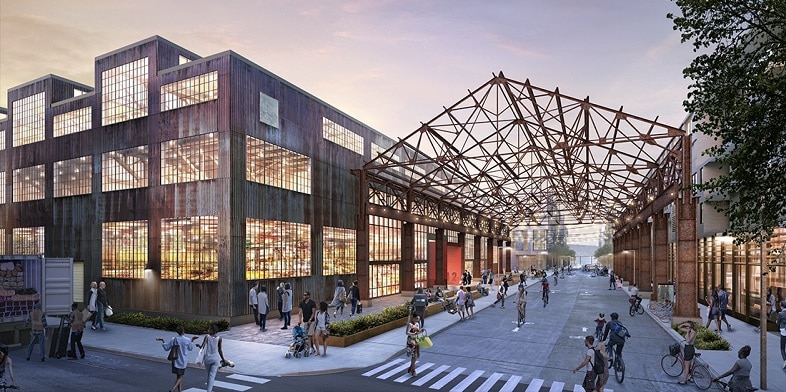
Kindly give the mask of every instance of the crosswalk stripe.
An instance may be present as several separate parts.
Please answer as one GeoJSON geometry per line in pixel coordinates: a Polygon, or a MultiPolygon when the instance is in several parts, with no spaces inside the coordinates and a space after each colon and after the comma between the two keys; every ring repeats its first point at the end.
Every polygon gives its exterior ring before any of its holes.
{"type": "MultiPolygon", "coordinates": [[[[392,381],[399,383],[402,383],[412,378],[411,374],[406,373],[405,374],[399,377],[392,381]]],[[[416,368],[416,374],[419,374],[434,365],[434,363],[427,363],[423,365],[416,368]]]]}
{"type": "Polygon", "coordinates": [[[403,359],[402,358],[398,358],[390,362],[388,362],[374,369],[370,370],[365,373],[361,375],[364,376],[368,377],[383,371],[388,368],[394,366],[399,363],[403,361],[403,359]]]}
{"type": "Polygon", "coordinates": [[[500,392],[512,392],[519,383],[523,377],[514,375],[506,382],[500,390],[500,392]]]}
{"type": "Polygon", "coordinates": [[[461,382],[451,389],[450,392],[462,392],[483,374],[485,372],[481,370],[475,370],[461,382]]]}
{"type": "Polygon", "coordinates": [[[545,381],[541,379],[533,379],[530,383],[528,387],[525,391],[526,392],[538,392],[545,381]]]}
{"type": "Polygon", "coordinates": [[[552,384],[550,389],[548,390],[551,392],[562,392],[565,384],[564,382],[554,381],[552,384]]]}
{"type": "Polygon", "coordinates": [[[216,380],[215,382],[214,380],[214,387],[222,388],[237,391],[245,391],[251,389],[252,387],[244,385],[225,382],[216,380]]]}
{"type": "Polygon", "coordinates": [[[488,392],[494,385],[503,375],[502,373],[494,373],[475,391],[478,392],[488,392]]]}
{"type": "Polygon", "coordinates": [[[412,385],[417,386],[421,386],[425,384],[427,382],[434,378],[442,372],[450,367],[451,366],[445,365],[443,365],[438,368],[432,371],[428,374],[422,377],[421,377],[416,381],[412,383],[412,385]]]}
{"type": "Polygon", "coordinates": [[[238,374],[232,374],[228,376],[226,378],[242,381],[260,384],[264,384],[270,381],[269,379],[238,374]]]}
{"type": "Polygon", "coordinates": [[[458,367],[449,373],[434,384],[429,387],[431,389],[440,389],[461,374],[467,368],[458,367]]]}
{"type": "Polygon", "coordinates": [[[394,368],[376,377],[379,379],[387,379],[403,370],[408,369],[410,365],[411,364],[405,363],[404,364],[394,368]]]}

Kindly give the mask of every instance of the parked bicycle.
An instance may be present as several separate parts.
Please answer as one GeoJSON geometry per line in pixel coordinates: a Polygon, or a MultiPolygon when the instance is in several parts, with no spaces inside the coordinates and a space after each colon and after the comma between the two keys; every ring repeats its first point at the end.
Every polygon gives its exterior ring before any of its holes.
{"type": "MultiPolygon", "coordinates": [[[[672,377],[679,377],[683,372],[683,366],[684,358],[678,342],[670,346],[670,353],[662,357],[661,366],[665,373],[672,377]]],[[[694,382],[699,389],[704,390],[708,389],[712,383],[712,377],[709,369],[706,365],[695,362],[702,353],[694,353],[695,356],[691,364],[688,381],[694,382]]]]}
{"type": "Polygon", "coordinates": [[[639,314],[644,314],[644,309],[641,305],[642,300],[639,298],[634,299],[632,296],[629,300],[631,304],[629,310],[629,312],[630,316],[634,316],[637,312],[639,314]]]}

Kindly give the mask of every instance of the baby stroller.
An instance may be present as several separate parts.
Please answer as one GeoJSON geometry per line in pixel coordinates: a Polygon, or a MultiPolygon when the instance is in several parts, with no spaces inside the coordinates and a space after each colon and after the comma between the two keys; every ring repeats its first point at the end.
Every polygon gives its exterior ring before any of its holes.
{"type": "Polygon", "coordinates": [[[293,356],[298,359],[301,355],[308,358],[309,352],[308,347],[309,347],[307,334],[304,328],[298,325],[293,328],[292,337],[292,342],[290,345],[288,350],[285,355],[285,358],[289,358],[293,356]]]}
{"type": "Polygon", "coordinates": [[[455,300],[445,299],[445,300],[442,304],[442,309],[450,314],[456,314],[458,311],[457,304],[456,306],[455,300]]]}

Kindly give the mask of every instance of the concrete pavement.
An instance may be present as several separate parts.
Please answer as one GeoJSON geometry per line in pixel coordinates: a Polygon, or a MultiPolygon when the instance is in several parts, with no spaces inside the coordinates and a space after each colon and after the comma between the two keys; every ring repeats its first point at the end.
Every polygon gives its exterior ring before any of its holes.
{"type": "MultiPolygon", "coordinates": [[[[291,330],[280,330],[281,322],[269,319],[267,332],[262,332],[253,324],[232,327],[230,331],[222,332],[224,355],[237,365],[229,371],[249,375],[270,377],[299,374],[309,374],[339,371],[343,369],[363,368],[379,364],[402,352],[405,340],[403,331],[399,328],[345,348],[329,347],[327,357],[283,358],[291,339],[291,330]]],[[[109,324],[105,332],[87,330],[83,342],[88,350],[100,350],[165,361],[166,353],[154,338],[159,337],[168,338],[174,335],[170,332],[115,324],[109,324]]],[[[728,351],[715,351],[699,350],[702,354],[701,359],[711,367],[716,375],[730,369],[736,359],[737,350],[747,343],[754,349],[750,358],[753,365],[751,377],[754,386],[759,386],[759,336],[752,326],[730,317],[732,331],[723,331],[722,336],[731,343],[732,349],[728,351]]],[[[786,392],[786,370],[782,369],[783,360],[780,355],[778,333],[768,333],[767,364],[768,391],[786,392]]],[[[458,316],[442,312],[426,318],[426,329],[434,335],[458,322],[458,316]]],[[[388,306],[400,304],[409,298],[396,295],[372,301],[375,306],[364,308],[364,312],[377,312],[388,306]]],[[[660,328],[666,331],[678,342],[683,338],[652,314],[645,324],[647,328],[660,328]]],[[[490,306],[496,296],[492,295],[476,299],[476,313],[490,306]]],[[[509,291],[509,301],[514,301],[516,290],[514,284],[509,291]]],[[[605,279],[599,276],[598,285],[605,290],[605,279]]],[[[537,285],[539,280],[531,279],[526,282],[528,286],[537,285]]],[[[195,350],[188,356],[192,366],[196,354],[195,350]]],[[[706,308],[700,306],[702,314],[706,319],[706,308]]],[[[620,296],[628,295],[626,290],[618,292],[620,296]]],[[[531,288],[531,297],[538,288],[531,288]]],[[[623,313],[621,320],[630,317],[623,313]]],[[[638,334],[647,333],[639,328],[638,334]]],[[[298,322],[295,315],[293,323],[298,322]]]]}

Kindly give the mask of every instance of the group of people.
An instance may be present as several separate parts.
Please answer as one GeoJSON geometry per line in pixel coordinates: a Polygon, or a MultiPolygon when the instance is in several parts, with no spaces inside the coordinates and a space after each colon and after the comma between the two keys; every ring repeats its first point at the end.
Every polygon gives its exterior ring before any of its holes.
{"type": "Polygon", "coordinates": [[[727,331],[731,331],[731,326],[726,317],[729,302],[727,293],[722,285],[718,285],[717,287],[713,287],[710,295],[705,297],[708,307],[708,319],[705,328],[709,328],[712,322],[715,321],[716,327],[716,332],[721,333],[721,322],[723,321],[726,325],[727,331]]]}
{"type": "Polygon", "coordinates": [[[176,326],[176,331],[177,335],[168,341],[161,338],[156,338],[156,340],[161,342],[163,350],[169,352],[173,351],[177,354],[170,355],[171,361],[171,372],[177,376],[175,382],[169,391],[172,392],[182,392],[182,384],[187,366],[189,352],[193,350],[195,346],[203,351],[204,356],[202,360],[207,373],[207,391],[212,392],[215,382],[216,375],[219,368],[227,366],[233,367],[235,365],[230,361],[225,359],[222,344],[222,339],[218,334],[218,327],[213,323],[209,328],[208,333],[203,339],[201,343],[193,344],[200,337],[196,335],[189,338],[185,336],[185,330],[182,325],[176,326]]]}

